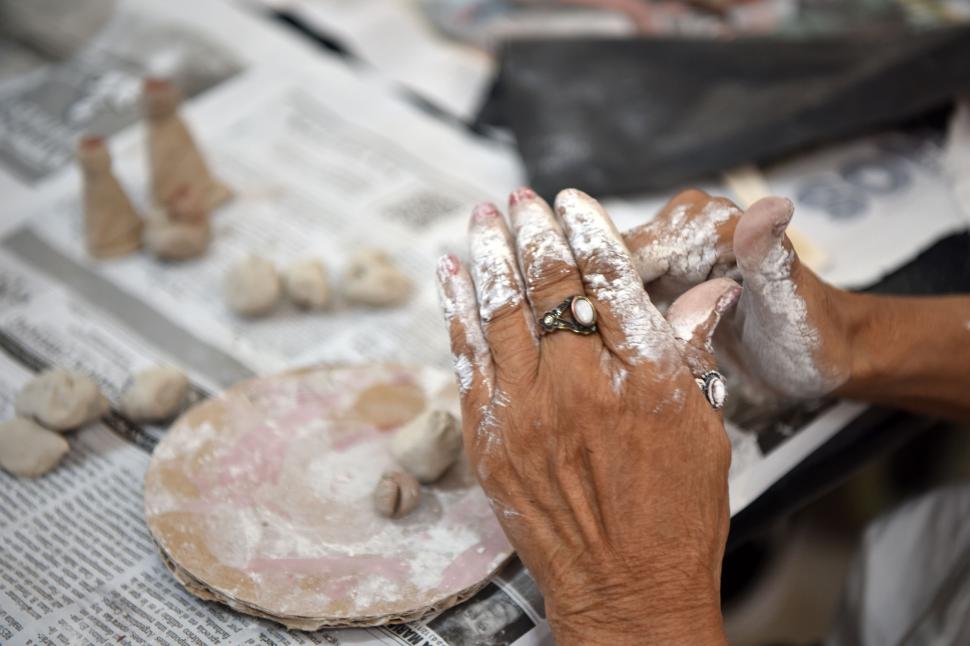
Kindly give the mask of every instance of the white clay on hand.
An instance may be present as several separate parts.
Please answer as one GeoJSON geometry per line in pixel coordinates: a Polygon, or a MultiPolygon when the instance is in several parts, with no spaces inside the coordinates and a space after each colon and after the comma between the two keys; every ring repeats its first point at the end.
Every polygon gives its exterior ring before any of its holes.
{"type": "Polygon", "coordinates": [[[259,256],[249,256],[232,267],[227,273],[224,286],[227,303],[238,314],[251,317],[259,316],[267,313],[273,309],[279,299],[281,291],[280,281],[275,268],[271,262],[259,256]]]}
{"type": "Polygon", "coordinates": [[[298,261],[290,265],[284,270],[282,278],[285,293],[294,304],[304,309],[318,309],[326,307],[330,301],[330,289],[328,275],[326,269],[321,262],[314,260],[298,261]]]}
{"type": "Polygon", "coordinates": [[[44,372],[31,381],[21,390],[16,399],[15,406],[18,415],[34,419],[43,426],[52,430],[63,431],[79,428],[106,414],[109,408],[109,404],[96,383],[87,376],[62,369],[52,369],[44,372]]]}
{"type": "Polygon", "coordinates": [[[446,411],[434,410],[423,414],[398,431],[392,439],[390,445],[390,452],[399,465],[422,483],[430,483],[440,478],[457,459],[462,451],[462,437],[460,425],[455,417],[446,411]]]}
{"type": "Polygon", "coordinates": [[[62,460],[69,450],[68,442],[60,435],[44,428],[29,419],[16,418],[0,424],[0,467],[17,477],[38,477],[50,471],[62,460]]]}
{"type": "Polygon", "coordinates": [[[374,502],[376,510],[383,516],[391,518],[400,518],[411,512],[417,505],[420,499],[420,485],[413,475],[399,471],[388,471],[383,474],[374,491],[374,502]]]}
{"type": "Polygon", "coordinates": [[[376,307],[400,305],[407,301],[411,294],[412,284],[409,278],[397,267],[392,258],[379,249],[365,249],[354,255],[347,264],[342,279],[342,290],[345,297],[349,302],[376,307]]]}
{"type": "Polygon", "coordinates": [[[134,376],[133,382],[123,395],[121,401],[121,411],[133,421],[144,422],[158,421],[168,419],[181,410],[188,391],[188,379],[181,371],[170,367],[157,367],[140,372],[134,376]]]}

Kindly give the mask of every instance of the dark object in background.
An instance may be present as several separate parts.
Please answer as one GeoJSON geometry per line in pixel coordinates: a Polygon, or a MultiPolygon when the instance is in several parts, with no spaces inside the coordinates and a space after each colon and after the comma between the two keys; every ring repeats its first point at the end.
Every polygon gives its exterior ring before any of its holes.
{"type": "Polygon", "coordinates": [[[673,39],[512,41],[503,48],[498,82],[479,120],[512,128],[534,189],[548,197],[564,186],[576,186],[599,196],[669,188],[744,163],[768,160],[805,146],[846,137],[900,122],[949,103],[955,95],[970,90],[970,27],[864,37],[798,40],[756,38],[728,41],[673,39]]]}

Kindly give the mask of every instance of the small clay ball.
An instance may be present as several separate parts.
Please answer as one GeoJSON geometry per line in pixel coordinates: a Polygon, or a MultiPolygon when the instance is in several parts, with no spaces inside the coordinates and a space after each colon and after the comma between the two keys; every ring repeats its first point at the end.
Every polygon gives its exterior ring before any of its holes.
{"type": "Polygon", "coordinates": [[[189,383],[187,377],[180,371],[171,367],[156,367],[137,373],[121,399],[121,411],[133,421],[149,422],[169,419],[181,410],[186,398],[189,383]]]}
{"type": "Polygon", "coordinates": [[[348,263],[343,274],[342,289],[344,296],[349,302],[363,305],[379,307],[401,305],[410,298],[412,287],[411,281],[396,265],[391,257],[381,250],[373,249],[365,249],[354,255],[348,263]]]}
{"type": "Polygon", "coordinates": [[[0,423],[0,467],[18,477],[37,477],[48,472],[56,466],[70,450],[66,440],[60,435],[42,427],[28,419],[16,418],[0,423]]]}
{"type": "Polygon", "coordinates": [[[48,429],[59,431],[65,431],[81,427],[99,418],[108,412],[109,404],[97,384],[87,376],[62,369],[51,369],[44,372],[25,385],[16,398],[15,408],[19,416],[33,419],[48,429]]]}
{"type": "Polygon", "coordinates": [[[462,433],[457,419],[450,412],[439,410],[432,410],[421,415],[398,431],[391,440],[390,452],[401,467],[422,483],[430,483],[439,479],[458,458],[462,449],[462,433]]]}
{"type": "Polygon", "coordinates": [[[374,491],[374,499],[375,507],[379,514],[391,518],[400,518],[411,512],[417,505],[420,499],[420,485],[414,477],[401,471],[388,471],[383,474],[374,491]]]}
{"type": "Polygon", "coordinates": [[[284,271],[282,276],[285,294],[297,306],[307,309],[318,309],[326,307],[330,301],[330,289],[327,271],[321,262],[313,260],[308,260],[290,264],[284,271]]]}
{"type": "Polygon", "coordinates": [[[258,256],[250,256],[234,265],[227,273],[224,286],[227,303],[238,314],[249,317],[254,317],[266,314],[274,308],[280,296],[281,290],[280,280],[273,264],[266,259],[258,256]]]}

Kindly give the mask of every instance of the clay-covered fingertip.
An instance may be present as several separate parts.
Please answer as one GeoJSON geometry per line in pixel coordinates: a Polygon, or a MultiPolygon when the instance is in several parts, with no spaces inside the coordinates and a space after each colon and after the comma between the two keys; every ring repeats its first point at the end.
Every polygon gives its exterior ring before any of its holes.
{"type": "Polygon", "coordinates": [[[166,90],[172,87],[172,81],[168,78],[153,76],[146,76],[143,80],[143,88],[145,91],[152,92],[166,90]]]}
{"type": "Polygon", "coordinates": [[[83,135],[79,140],[78,143],[79,148],[86,149],[100,148],[105,145],[105,139],[103,136],[91,134],[83,135]]]}
{"type": "Polygon", "coordinates": [[[757,201],[746,210],[739,221],[734,237],[734,246],[735,254],[742,269],[755,267],[768,252],[783,239],[784,233],[794,213],[794,206],[791,200],[781,197],[766,197],[757,201]]]}
{"type": "Polygon", "coordinates": [[[457,275],[460,269],[460,260],[453,254],[445,254],[438,259],[437,268],[439,279],[444,280],[448,279],[457,275]]]}
{"type": "Polygon", "coordinates": [[[779,235],[784,232],[792,218],[794,213],[794,204],[790,199],[783,197],[771,196],[760,199],[749,207],[748,213],[756,213],[767,220],[770,224],[772,231],[775,235],[779,235]]]}
{"type": "Polygon", "coordinates": [[[508,201],[510,207],[518,204],[524,202],[536,199],[538,195],[529,187],[523,186],[510,193],[508,201]]]}
{"type": "Polygon", "coordinates": [[[484,202],[475,206],[472,212],[471,219],[471,224],[474,224],[486,221],[499,217],[499,212],[496,206],[490,202],[484,202]]]}
{"type": "Polygon", "coordinates": [[[730,310],[738,301],[743,290],[741,286],[728,279],[723,279],[731,284],[717,301],[715,308],[718,314],[723,314],[730,310]]]}

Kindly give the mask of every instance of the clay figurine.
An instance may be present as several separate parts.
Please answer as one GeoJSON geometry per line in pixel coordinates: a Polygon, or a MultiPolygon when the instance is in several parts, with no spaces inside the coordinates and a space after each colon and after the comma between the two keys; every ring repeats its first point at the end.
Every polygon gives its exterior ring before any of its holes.
{"type": "Polygon", "coordinates": [[[131,202],[112,171],[110,154],[103,138],[91,136],[80,139],[76,153],[83,185],[84,225],[86,249],[93,258],[104,259],[122,256],[137,250],[141,245],[142,223],[131,202]]]}
{"type": "Polygon", "coordinates": [[[229,188],[212,175],[188,128],[178,113],[178,106],[182,97],[173,83],[164,79],[146,78],[143,85],[143,109],[147,124],[148,138],[147,145],[152,197],[158,205],[168,204],[179,191],[186,187],[201,194],[207,213],[213,210],[231,198],[232,194],[229,188]]]}

